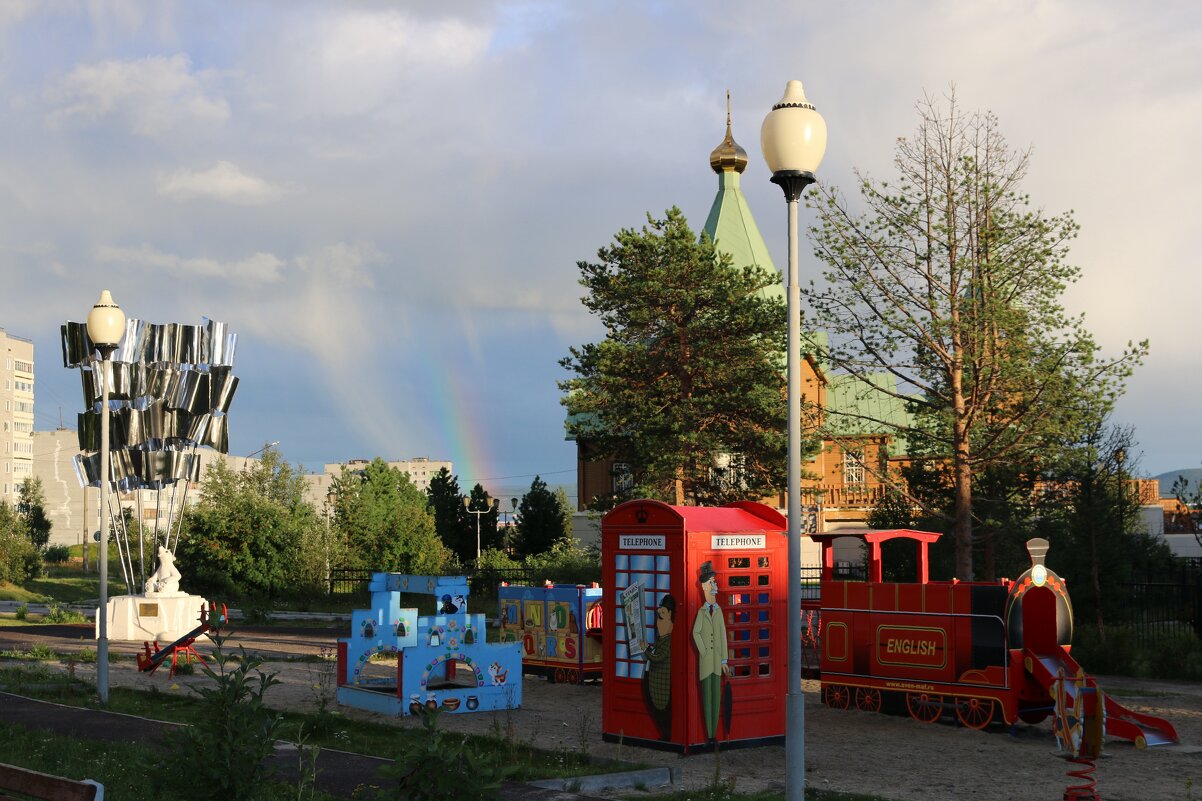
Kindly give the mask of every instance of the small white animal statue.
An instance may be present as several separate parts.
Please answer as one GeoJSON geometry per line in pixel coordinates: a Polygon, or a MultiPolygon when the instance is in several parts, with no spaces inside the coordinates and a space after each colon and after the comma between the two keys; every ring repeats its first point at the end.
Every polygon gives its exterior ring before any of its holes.
{"type": "Polygon", "coordinates": [[[158,557],[158,565],[145,584],[144,591],[146,595],[173,594],[178,594],[181,575],[175,566],[174,555],[163,546],[159,546],[157,551],[158,557]]]}

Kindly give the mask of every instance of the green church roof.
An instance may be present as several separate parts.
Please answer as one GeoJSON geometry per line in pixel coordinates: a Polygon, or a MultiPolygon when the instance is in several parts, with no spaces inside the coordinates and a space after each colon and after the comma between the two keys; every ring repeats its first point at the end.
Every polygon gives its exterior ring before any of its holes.
{"type": "MultiPolygon", "coordinates": [[[[735,268],[756,265],[777,272],[740,185],[740,174],[747,166],[746,152],[733,140],[728,109],[726,135],[723,141],[712,153],[710,163],[719,178],[719,188],[711,208],[703,230],[721,251],[730,255],[735,268]]],[[[765,296],[785,299],[786,294],[783,282],[779,281],[761,291],[765,296]]]]}

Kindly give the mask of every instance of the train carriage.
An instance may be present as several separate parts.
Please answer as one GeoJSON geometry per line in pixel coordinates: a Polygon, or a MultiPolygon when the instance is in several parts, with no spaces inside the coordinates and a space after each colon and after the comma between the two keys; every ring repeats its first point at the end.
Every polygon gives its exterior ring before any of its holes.
{"type": "MultiPolygon", "coordinates": [[[[988,582],[931,581],[928,574],[929,546],[940,534],[909,530],[842,530],[811,535],[822,547],[820,668],[824,703],[835,708],[880,711],[887,700],[898,701],[915,720],[931,723],[950,713],[964,725],[981,730],[992,723],[1039,722],[1053,712],[1052,687],[1057,680],[1084,674],[1071,655],[1072,609],[1065,582],[1044,564],[1048,542],[1037,538],[1026,543],[1033,565],[1017,579],[988,582]],[[850,536],[861,538],[868,553],[867,581],[835,580],[833,540],[850,536]],[[883,581],[882,545],[895,540],[913,541],[916,549],[916,576],[913,582],[883,581]]],[[[1106,696],[1107,734],[1132,740],[1139,746],[1176,742],[1176,732],[1167,721],[1130,711],[1106,696]]],[[[1083,678],[1088,686],[1096,686],[1091,676],[1083,678]]]]}

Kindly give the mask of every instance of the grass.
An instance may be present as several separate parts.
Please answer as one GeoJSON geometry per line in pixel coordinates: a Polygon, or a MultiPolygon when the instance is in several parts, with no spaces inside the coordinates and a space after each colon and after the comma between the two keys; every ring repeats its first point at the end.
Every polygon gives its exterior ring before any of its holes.
{"type": "MultiPolygon", "coordinates": [[[[144,801],[148,796],[148,777],[162,774],[163,754],[144,745],[102,741],[83,741],[0,722],[0,750],[6,763],[75,780],[91,779],[104,784],[106,801],[144,801]]],[[[260,798],[264,801],[282,801],[298,798],[298,788],[281,782],[274,782],[262,788],[260,798]]],[[[335,797],[315,791],[310,797],[313,801],[334,801],[335,797]]]]}
{"type": "MultiPolygon", "coordinates": [[[[394,758],[405,750],[420,744],[425,736],[421,730],[367,721],[351,721],[334,712],[306,713],[283,711],[280,739],[296,742],[303,726],[307,745],[388,758],[394,758]]],[[[582,754],[566,750],[548,751],[512,741],[502,736],[467,735],[467,739],[483,753],[519,767],[515,780],[567,777],[608,771],[613,768],[593,764],[582,754]]],[[[7,665],[0,661],[0,686],[9,692],[71,706],[100,708],[92,687],[43,665],[7,665]]],[[[199,700],[185,689],[163,691],[155,684],[147,691],[112,686],[106,710],[154,719],[182,723],[195,723],[200,709],[199,700]]],[[[26,661],[37,661],[35,656],[23,655],[16,658],[26,661]]],[[[43,658],[55,658],[44,654],[38,654],[43,658]]]]}

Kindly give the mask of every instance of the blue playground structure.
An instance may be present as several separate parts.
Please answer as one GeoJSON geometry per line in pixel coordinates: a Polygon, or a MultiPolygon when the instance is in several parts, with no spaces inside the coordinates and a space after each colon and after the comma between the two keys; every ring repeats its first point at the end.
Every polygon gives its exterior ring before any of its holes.
{"type": "Polygon", "coordinates": [[[468,583],[465,576],[435,577],[382,572],[373,574],[369,587],[373,608],[352,612],[351,635],[338,641],[337,700],[341,704],[389,715],[408,715],[425,708],[455,713],[520,708],[522,685],[521,643],[487,643],[484,614],[467,614],[468,583]],[[428,594],[437,598],[437,615],[419,616],[416,609],[400,607],[400,593],[428,594]]]}

